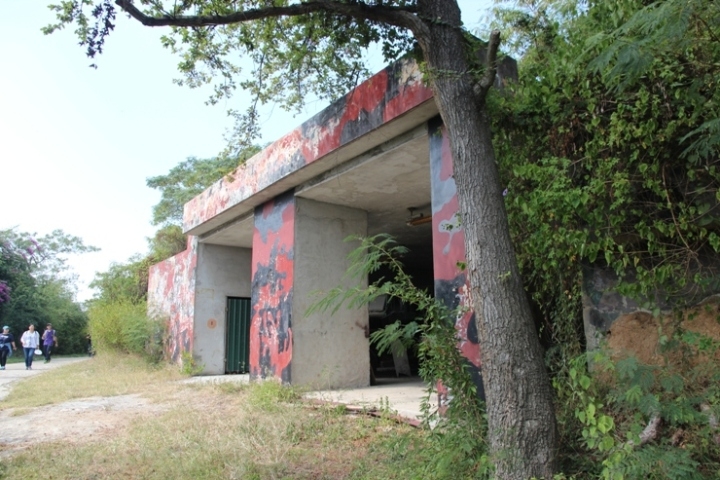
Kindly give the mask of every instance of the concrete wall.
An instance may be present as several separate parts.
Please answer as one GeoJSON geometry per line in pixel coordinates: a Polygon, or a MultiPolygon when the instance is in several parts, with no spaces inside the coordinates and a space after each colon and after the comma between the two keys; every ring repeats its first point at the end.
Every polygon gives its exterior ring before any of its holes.
{"type": "Polygon", "coordinates": [[[597,349],[601,340],[616,319],[625,314],[642,310],[638,303],[613,291],[618,279],[612,270],[588,267],[583,269],[583,318],[588,352],[597,349]]]}
{"type": "Polygon", "coordinates": [[[213,375],[225,373],[226,342],[226,309],[227,297],[251,297],[251,249],[214,245],[200,244],[198,248],[198,262],[196,278],[195,302],[194,339],[193,355],[203,368],[202,374],[213,375]]]}
{"type": "Polygon", "coordinates": [[[349,264],[346,256],[357,246],[357,242],[344,242],[349,235],[367,235],[367,215],[365,211],[297,198],[295,222],[295,272],[293,310],[293,384],[307,385],[322,388],[348,388],[369,386],[369,344],[366,335],[368,320],[367,305],[353,310],[342,307],[334,314],[330,311],[305,315],[308,308],[316,299],[312,293],[319,291],[326,291],[334,287],[356,285],[358,280],[344,278],[349,264]]]}
{"type": "Polygon", "coordinates": [[[189,236],[186,250],[170,258],[151,267],[149,271],[148,302],[148,314],[152,317],[161,318],[167,322],[169,339],[166,352],[173,361],[180,361],[182,352],[193,350],[193,326],[195,299],[195,290],[198,242],[196,237],[189,236]]]}
{"type": "Polygon", "coordinates": [[[481,361],[478,337],[470,292],[469,281],[464,271],[459,268],[457,264],[466,262],[463,227],[459,215],[459,206],[453,172],[453,161],[447,132],[439,118],[430,122],[429,129],[431,175],[431,190],[433,241],[433,259],[435,283],[435,296],[453,309],[459,305],[467,309],[454,320],[458,334],[458,347],[469,363],[474,382],[482,396],[483,388],[480,371],[481,361]]]}

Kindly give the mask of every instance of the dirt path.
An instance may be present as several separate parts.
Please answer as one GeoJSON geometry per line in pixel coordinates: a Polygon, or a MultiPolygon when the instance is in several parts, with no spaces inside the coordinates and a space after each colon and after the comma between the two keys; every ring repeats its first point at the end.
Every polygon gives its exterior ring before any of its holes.
{"type": "MultiPolygon", "coordinates": [[[[122,395],[110,397],[93,397],[70,401],[43,407],[6,409],[0,412],[0,458],[5,458],[36,443],[61,440],[69,442],[84,441],[91,437],[103,435],[127,423],[129,418],[145,414],[151,414],[164,407],[155,405],[139,395],[122,395]]],[[[89,360],[88,358],[56,358],[47,364],[40,362],[34,363],[33,370],[26,370],[23,363],[7,365],[6,370],[0,372],[0,400],[4,399],[10,391],[14,383],[23,379],[42,374],[64,365],[89,360]]]]}
{"type": "MultiPolygon", "coordinates": [[[[87,397],[39,407],[19,407],[0,410],[0,460],[39,443],[62,441],[67,444],[81,443],[114,435],[134,420],[157,415],[180,405],[187,409],[187,395],[180,391],[185,389],[187,384],[198,384],[232,382],[248,383],[248,375],[227,375],[223,376],[196,377],[178,381],[178,392],[171,392],[160,401],[154,401],[139,394],[87,397]]],[[[368,389],[358,389],[339,392],[316,392],[308,397],[336,403],[345,403],[353,405],[376,405],[380,402],[392,403],[391,407],[410,418],[419,414],[420,399],[424,396],[425,384],[409,381],[368,389]],[[405,405],[413,411],[405,412],[405,405]]],[[[5,371],[0,371],[0,403],[6,397],[16,382],[37,375],[47,374],[50,370],[73,363],[94,360],[86,358],[57,358],[46,364],[41,361],[33,365],[33,370],[26,370],[23,363],[10,364],[5,371]]],[[[194,396],[193,409],[208,411],[222,407],[213,395],[194,396]]]]}
{"type": "MultiPolygon", "coordinates": [[[[6,365],[6,370],[0,371],[0,400],[2,400],[9,394],[12,384],[16,381],[38,375],[61,366],[88,360],[90,357],[73,357],[69,358],[57,357],[48,363],[44,363],[41,356],[33,361],[33,370],[26,370],[24,363],[14,363],[6,365]]],[[[22,352],[18,351],[13,354],[22,356],[22,352]]]]}
{"type": "MultiPolygon", "coordinates": [[[[0,459],[8,457],[33,445],[46,442],[61,441],[65,443],[79,443],[112,435],[129,424],[131,420],[164,412],[185,401],[182,395],[172,395],[163,402],[155,402],[138,394],[88,397],[45,406],[25,408],[10,408],[0,411],[0,459]]],[[[77,358],[57,358],[46,364],[42,361],[33,363],[33,370],[26,370],[24,363],[8,364],[6,370],[0,372],[0,402],[6,397],[16,382],[37,375],[41,375],[61,366],[84,361],[93,361],[85,356],[77,358]]],[[[216,383],[228,381],[247,383],[247,376],[235,375],[216,377],[197,377],[181,381],[180,384],[201,383],[216,383]]],[[[195,402],[197,408],[203,402],[195,402]]],[[[217,408],[217,405],[211,405],[207,408],[217,408]]]]}

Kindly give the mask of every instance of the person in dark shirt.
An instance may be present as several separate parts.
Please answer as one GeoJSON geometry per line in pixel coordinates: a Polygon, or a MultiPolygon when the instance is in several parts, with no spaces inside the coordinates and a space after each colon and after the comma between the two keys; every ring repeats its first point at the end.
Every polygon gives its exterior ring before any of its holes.
{"type": "Polygon", "coordinates": [[[10,332],[9,326],[4,326],[2,332],[0,335],[0,370],[5,370],[7,358],[16,347],[14,340],[14,336],[10,332]]]}
{"type": "Polygon", "coordinates": [[[56,331],[52,328],[52,324],[48,323],[45,330],[42,335],[43,347],[43,351],[45,359],[45,363],[50,362],[52,349],[53,347],[57,347],[58,344],[56,331]]]}
{"type": "Polygon", "coordinates": [[[91,335],[89,334],[86,335],[87,347],[87,352],[88,356],[94,356],[95,352],[93,349],[91,335]]]}

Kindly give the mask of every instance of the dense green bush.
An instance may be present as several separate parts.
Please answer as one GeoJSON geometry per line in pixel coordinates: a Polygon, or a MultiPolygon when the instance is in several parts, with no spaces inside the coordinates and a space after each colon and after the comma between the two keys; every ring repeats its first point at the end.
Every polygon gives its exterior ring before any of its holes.
{"type": "Polygon", "coordinates": [[[583,272],[596,267],[612,269],[619,279],[617,291],[638,301],[657,316],[661,305],[684,309],[719,288],[718,257],[720,250],[720,92],[716,85],[720,72],[720,6],[709,0],[537,1],[520,0],[497,12],[498,22],[519,60],[519,81],[494,98],[493,120],[498,160],[507,191],[506,202],[514,243],[526,285],[540,313],[542,332],[549,344],[547,360],[558,396],[556,413],[561,436],[561,470],[576,478],[717,478],[720,456],[715,429],[710,426],[711,411],[716,419],[720,401],[717,391],[717,357],[709,356],[698,365],[690,360],[699,348],[710,349],[713,342],[674,328],[672,336],[665,331],[657,348],[669,359],[663,366],[644,365],[636,360],[595,359],[593,373],[587,372],[582,325],[583,272]],[[655,418],[660,433],[641,445],[639,436],[655,418]],[[669,360],[678,358],[686,359],[678,365],[669,360]]]}
{"type": "Polygon", "coordinates": [[[89,330],[92,337],[94,347],[98,350],[109,349],[116,351],[139,354],[157,362],[163,357],[164,322],[148,317],[146,304],[143,302],[135,303],[123,300],[114,302],[93,302],[89,310],[89,330]]]}

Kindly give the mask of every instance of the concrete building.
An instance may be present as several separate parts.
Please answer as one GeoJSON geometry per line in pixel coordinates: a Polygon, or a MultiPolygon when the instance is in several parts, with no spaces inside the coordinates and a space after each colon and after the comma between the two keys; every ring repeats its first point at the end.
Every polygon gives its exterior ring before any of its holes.
{"type": "MultiPolygon", "coordinates": [[[[275,377],[287,383],[326,388],[362,387],[370,384],[372,358],[367,335],[371,327],[368,307],[305,315],[315,292],[346,284],[347,255],[356,245],[343,240],[350,235],[392,234],[412,252],[404,260],[418,283],[429,287],[442,302],[471,306],[465,274],[456,266],[465,259],[463,231],[458,219],[458,206],[449,143],[430,90],[424,85],[416,63],[404,59],[384,69],[327,108],[265,149],[184,206],[184,230],[189,236],[187,250],[150,269],[149,311],[168,320],[170,327],[170,354],[178,360],[183,352],[191,352],[206,375],[249,371],[253,378],[275,377]]],[[[477,374],[481,363],[472,311],[456,319],[460,349],[477,374]]]]}

